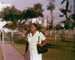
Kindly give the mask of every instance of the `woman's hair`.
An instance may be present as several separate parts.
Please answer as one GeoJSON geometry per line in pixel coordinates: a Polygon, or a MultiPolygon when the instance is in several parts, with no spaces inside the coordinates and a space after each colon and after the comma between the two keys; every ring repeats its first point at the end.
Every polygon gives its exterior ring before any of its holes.
{"type": "Polygon", "coordinates": [[[37,24],[33,23],[30,25],[34,25],[37,29],[37,24]]]}
{"type": "MultiPolygon", "coordinates": [[[[31,25],[34,25],[35,27],[38,28],[37,24],[34,23],[31,23],[29,26],[30,27],[31,25]]],[[[27,32],[26,32],[26,37],[28,33],[30,33],[30,29],[27,30],[27,32]]],[[[38,29],[37,30],[38,30],[38,29]]]]}

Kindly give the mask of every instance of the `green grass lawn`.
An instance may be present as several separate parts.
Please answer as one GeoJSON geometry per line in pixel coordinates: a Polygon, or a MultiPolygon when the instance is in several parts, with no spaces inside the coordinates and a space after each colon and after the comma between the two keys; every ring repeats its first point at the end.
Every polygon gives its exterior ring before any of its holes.
{"type": "Polygon", "coordinates": [[[0,47],[0,60],[3,60],[3,56],[1,46],[0,47]]]}
{"type": "MultiPolygon", "coordinates": [[[[67,39],[69,38],[64,38],[64,40],[60,39],[62,38],[57,38],[57,41],[54,40],[54,37],[47,37],[48,45],[48,52],[44,54],[43,55],[43,60],[75,60],[75,40],[74,42],[75,39],[69,39],[71,38],[67,39]]],[[[20,39],[19,37],[19,40],[17,36],[16,41],[14,38],[15,43],[11,45],[16,49],[24,56],[25,48],[25,42],[24,38],[22,38],[20,39]],[[22,45],[22,43],[23,43],[23,44],[22,45]]]]}

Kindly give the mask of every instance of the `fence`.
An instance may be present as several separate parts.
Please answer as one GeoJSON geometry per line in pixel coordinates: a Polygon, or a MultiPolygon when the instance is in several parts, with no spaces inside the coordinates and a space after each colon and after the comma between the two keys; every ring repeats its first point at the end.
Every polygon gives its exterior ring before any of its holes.
{"type": "Polygon", "coordinates": [[[47,36],[54,36],[57,35],[55,36],[60,37],[71,38],[75,38],[75,31],[73,30],[47,30],[43,31],[44,35],[47,36]]]}
{"type": "MultiPolygon", "coordinates": [[[[41,32],[46,36],[54,37],[57,38],[57,37],[62,38],[75,38],[75,30],[45,30],[41,32]]],[[[16,36],[14,37],[19,36],[19,37],[23,34],[18,33],[20,32],[14,33],[13,34],[10,32],[6,33],[3,34],[1,35],[1,32],[0,34],[0,38],[3,42],[4,45],[4,40],[9,41],[12,43],[13,43],[13,36],[16,36]],[[3,35],[3,38],[2,36],[3,35]]]]}

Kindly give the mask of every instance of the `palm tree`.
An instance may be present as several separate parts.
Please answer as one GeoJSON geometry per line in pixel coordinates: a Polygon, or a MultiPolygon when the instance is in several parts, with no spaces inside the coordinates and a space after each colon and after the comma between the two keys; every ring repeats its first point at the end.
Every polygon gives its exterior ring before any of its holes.
{"type": "Polygon", "coordinates": [[[51,20],[52,30],[53,28],[53,11],[55,8],[55,4],[52,3],[55,1],[50,0],[49,3],[49,5],[47,5],[47,10],[50,10],[51,12],[51,20]]]}

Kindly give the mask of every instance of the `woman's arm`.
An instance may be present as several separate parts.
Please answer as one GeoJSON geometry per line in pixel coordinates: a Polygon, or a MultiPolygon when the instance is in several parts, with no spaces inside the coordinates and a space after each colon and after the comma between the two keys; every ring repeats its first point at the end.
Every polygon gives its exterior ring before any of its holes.
{"type": "Polygon", "coordinates": [[[47,44],[48,43],[46,38],[42,43],[43,44],[38,44],[39,46],[43,46],[47,44]]]}
{"type": "Polygon", "coordinates": [[[46,45],[48,43],[46,38],[41,45],[42,46],[46,45]]]}
{"type": "Polygon", "coordinates": [[[28,46],[28,41],[26,44],[25,55],[25,60],[27,60],[27,56],[28,46]]]}
{"type": "Polygon", "coordinates": [[[28,43],[27,41],[26,46],[25,52],[27,52],[28,48],[28,43]]]}

